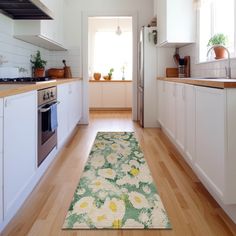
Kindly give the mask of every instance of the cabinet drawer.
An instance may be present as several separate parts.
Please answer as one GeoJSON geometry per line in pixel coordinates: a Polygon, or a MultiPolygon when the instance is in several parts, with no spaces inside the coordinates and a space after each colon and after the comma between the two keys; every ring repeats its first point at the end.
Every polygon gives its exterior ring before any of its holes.
{"type": "Polygon", "coordinates": [[[3,115],[3,99],[0,99],[0,117],[4,116],[3,115]]]}

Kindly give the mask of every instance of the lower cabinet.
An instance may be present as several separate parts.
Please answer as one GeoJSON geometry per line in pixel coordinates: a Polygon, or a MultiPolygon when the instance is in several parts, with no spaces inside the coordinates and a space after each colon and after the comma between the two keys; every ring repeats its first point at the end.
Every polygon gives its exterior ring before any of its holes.
{"type": "Polygon", "coordinates": [[[132,106],[132,82],[124,82],[120,81],[122,82],[90,82],[89,85],[89,107],[92,108],[131,108],[132,106]]]}
{"type": "Polygon", "coordinates": [[[82,81],[75,81],[77,82],[73,82],[60,85],[57,86],[57,92],[58,100],[60,103],[58,106],[58,146],[61,147],[67,138],[74,128],[78,123],[81,118],[82,114],[82,81]]]}
{"type": "Polygon", "coordinates": [[[3,222],[3,99],[0,99],[0,223],[3,222]]]}
{"type": "Polygon", "coordinates": [[[224,196],[224,180],[225,158],[225,118],[225,97],[223,89],[205,88],[197,87],[196,90],[196,153],[195,166],[198,172],[201,177],[217,194],[222,200],[224,196]]]}
{"type": "Polygon", "coordinates": [[[175,94],[175,127],[176,125],[175,132],[176,130],[175,136],[176,142],[182,152],[185,150],[185,127],[186,123],[185,118],[186,118],[185,113],[185,108],[186,110],[185,103],[185,85],[176,83],[175,94]]]}
{"type": "Polygon", "coordinates": [[[216,199],[220,199],[223,204],[236,204],[236,187],[235,183],[236,175],[236,147],[235,143],[236,137],[236,128],[235,124],[236,116],[236,89],[221,89],[204,87],[165,81],[158,81],[158,105],[158,119],[163,129],[171,139],[206,187],[209,191],[216,199]]]}
{"type": "Polygon", "coordinates": [[[0,153],[0,223],[4,222],[3,221],[3,155],[4,154],[0,153]]]}
{"type": "Polygon", "coordinates": [[[25,191],[29,182],[30,182],[36,171],[37,145],[37,91],[25,93],[19,95],[4,97],[4,140],[4,173],[3,177],[4,181],[4,218],[13,215],[18,209],[27,196],[25,196],[25,191]]]}

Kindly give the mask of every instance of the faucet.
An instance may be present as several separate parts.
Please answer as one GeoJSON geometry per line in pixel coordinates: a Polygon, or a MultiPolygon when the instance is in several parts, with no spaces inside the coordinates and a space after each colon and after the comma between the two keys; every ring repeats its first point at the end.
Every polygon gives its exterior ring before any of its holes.
{"type": "Polygon", "coordinates": [[[230,53],[229,51],[225,46],[221,45],[212,45],[214,46],[210,47],[207,53],[207,58],[211,50],[215,48],[216,47],[221,47],[225,49],[228,55],[228,67],[225,67],[226,74],[226,78],[229,79],[231,79],[231,66],[230,53]]]}

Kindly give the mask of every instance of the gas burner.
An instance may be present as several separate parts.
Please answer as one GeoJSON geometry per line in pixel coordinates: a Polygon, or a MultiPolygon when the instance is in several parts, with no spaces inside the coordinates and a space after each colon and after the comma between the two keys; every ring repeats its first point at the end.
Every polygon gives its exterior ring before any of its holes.
{"type": "Polygon", "coordinates": [[[34,83],[32,84],[39,82],[49,81],[53,80],[52,78],[48,77],[19,77],[15,78],[0,78],[0,83],[34,83]]]}

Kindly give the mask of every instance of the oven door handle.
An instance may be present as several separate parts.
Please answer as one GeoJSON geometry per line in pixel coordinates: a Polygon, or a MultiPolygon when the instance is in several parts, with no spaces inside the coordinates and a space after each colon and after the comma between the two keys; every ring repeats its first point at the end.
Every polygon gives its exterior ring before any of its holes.
{"type": "MultiPolygon", "coordinates": [[[[38,111],[39,109],[39,112],[44,113],[50,110],[52,105],[56,105],[55,104],[57,105],[61,103],[58,101],[51,103],[49,107],[47,108],[45,108],[39,107],[38,111]]],[[[44,104],[43,106],[45,106],[44,104]]]]}

